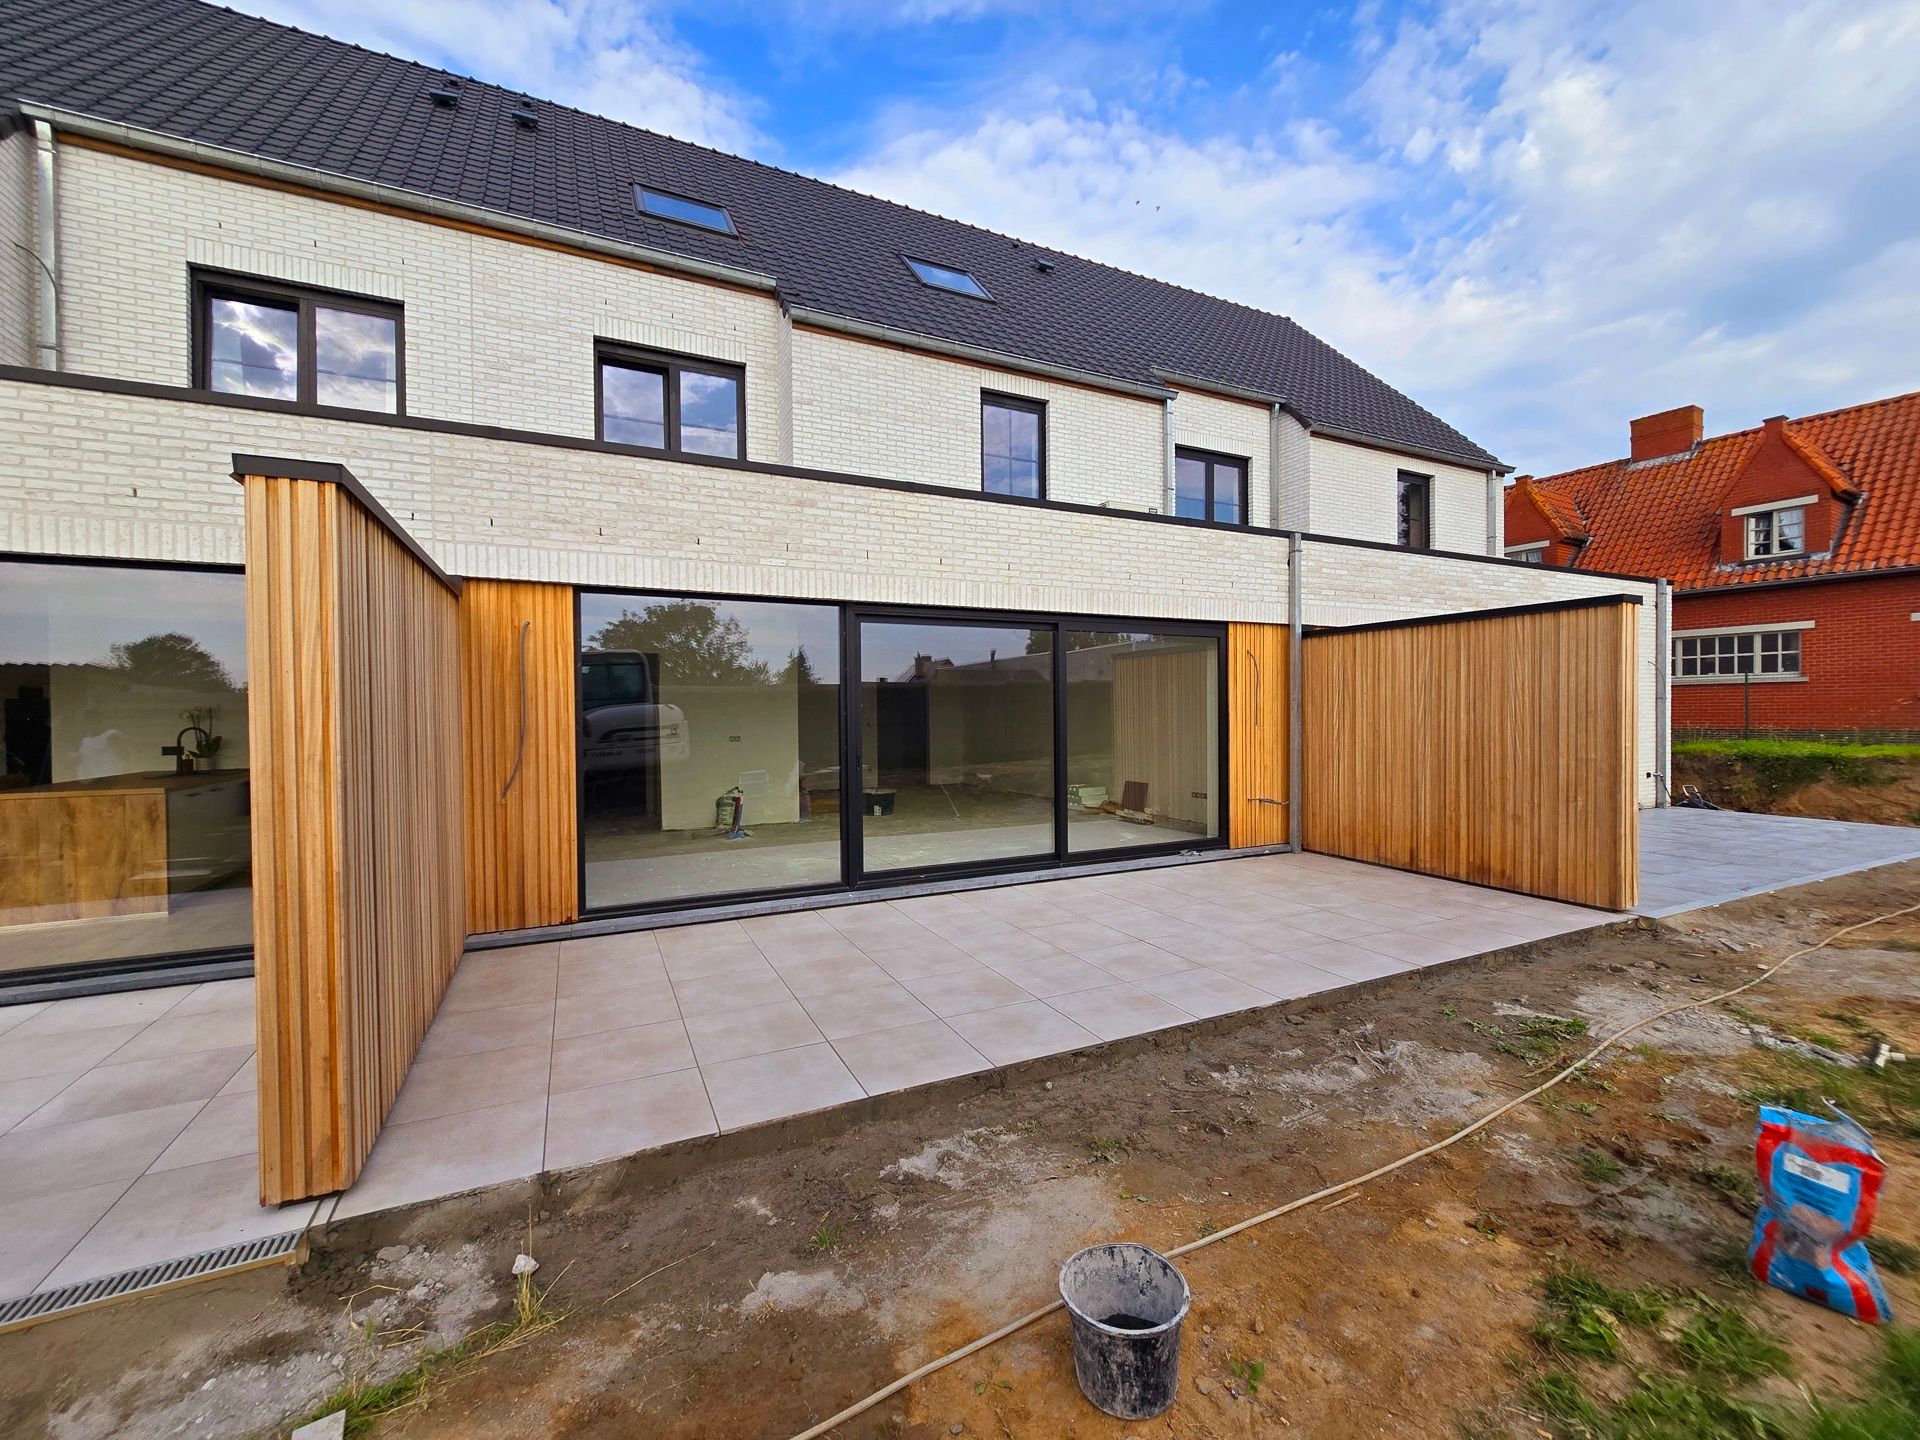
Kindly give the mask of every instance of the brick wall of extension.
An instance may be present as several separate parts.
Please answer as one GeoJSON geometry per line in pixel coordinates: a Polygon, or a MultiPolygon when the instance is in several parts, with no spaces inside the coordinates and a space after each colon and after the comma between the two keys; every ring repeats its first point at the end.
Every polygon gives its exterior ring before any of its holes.
{"type": "Polygon", "coordinates": [[[1675,682],[1672,709],[1675,731],[1741,731],[1749,722],[1756,732],[1810,731],[1920,734],[1920,618],[1920,573],[1760,588],[1682,593],[1674,598],[1675,631],[1812,622],[1801,634],[1803,680],[1742,683],[1675,682]]]}

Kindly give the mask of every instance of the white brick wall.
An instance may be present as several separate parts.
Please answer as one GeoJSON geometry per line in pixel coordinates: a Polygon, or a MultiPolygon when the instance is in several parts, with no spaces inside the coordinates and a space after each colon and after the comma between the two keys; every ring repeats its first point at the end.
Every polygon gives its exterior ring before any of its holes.
{"type": "Polygon", "coordinates": [[[1475,554],[1487,554],[1487,481],[1485,472],[1387,452],[1316,435],[1311,438],[1310,527],[1318,532],[1389,543],[1397,541],[1397,475],[1402,470],[1432,477],[1433,548],[1475,554]]]}
{"type": "Polygon", "coordinates": [[[408,413],[584,437],[593,435],[593,341],[598,335],[747,365],[748,457],[781,459],[781,320],[772,297],[483,236],[407,218],[240,184],[68,145],[60,153],[64,329],[70,370],[168,384],[191,383],[190,266],[205,266],[397,300],[405,306],[408,413]]]}
{"type": "Polygon", "coordinates": [[[33,354],[37,324],[37,265],[35,260],[33,150],[32,132],[21,130],[0,140],[0,364],[29,365],[35,363],[33,354]]]}
{"type": "Polygon", "coordinates": [[[1291,415],[1283,412],[1279,420],[1278,483],[1275,498],[1275,523],[1282,528],[1300,531],[1313,530],[1311,465],[1313,458],[1313,442],[1306,428],[1291,415]]]}

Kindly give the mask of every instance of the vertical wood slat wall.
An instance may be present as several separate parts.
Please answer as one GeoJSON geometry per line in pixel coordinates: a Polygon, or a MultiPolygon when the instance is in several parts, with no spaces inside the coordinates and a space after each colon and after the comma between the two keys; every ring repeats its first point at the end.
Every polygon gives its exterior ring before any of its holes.
{"type": "Polygon", "coordinates": [[[1279,845],[1288,841],[1288,806],[1289,795],[1288,626],[1231,622],[1227,628],[1229,791],[1224,812],[1230,843],[1236,847],[1279,845]]]}
{"type": "Polygon", "coordinates": [[[577,824],[578,817],[575,693],[574,591],[568,586],[510,581],[468,580],[460,597],[460,641],[464,683],[464,785],[467,818],[466,862],[469,932],[482,933],[565,923],[578,919],[577,824]],[[524,689],[520,665],[522,625],[526,627],[524,689]]]}
{"type": "Polygon", "coordinates": [[[1308,633],[1303,646],[1304,755],[1303,848],[1611,910],[1637,904],[1638,867],[1635,768],[1636,606],[1623,601],[1367,630],[1308,633]]]}
{"type": "Polygon", "coordinates": [[[460,664],[455,593],[341,483],[246,473],[246,562],[261,1174],[262,1204],[276,1204],[344,1188],[357,1178],[458,962],[466,937],[460,772],[460,664]]]}

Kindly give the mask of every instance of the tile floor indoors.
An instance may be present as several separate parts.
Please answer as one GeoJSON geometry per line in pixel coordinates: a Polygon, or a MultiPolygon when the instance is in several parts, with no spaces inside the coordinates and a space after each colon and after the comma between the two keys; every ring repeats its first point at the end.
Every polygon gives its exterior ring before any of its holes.
{"type": "MultiPolygon", "coordinates": [[[[1003,886],[471,953],[462,964],[361,1179],[341,1197],[269,1211],[256,1205],[252,984],[245,979],[0,1008],[0,1297],[22,1294],[264,1235],[626,1153],[1240,1009],[1299,997],[1607,921],[1605,913],[1313,855],[1276,855],[1003,886]]],[[[1643,872],[1649,897],[1676,909],[1920,852],[1912,830],[1663,810],[1643,815],[1643,872]],[[1709,870],[1717,892],[1680,895],[1674,876],[1709,870]]]]}

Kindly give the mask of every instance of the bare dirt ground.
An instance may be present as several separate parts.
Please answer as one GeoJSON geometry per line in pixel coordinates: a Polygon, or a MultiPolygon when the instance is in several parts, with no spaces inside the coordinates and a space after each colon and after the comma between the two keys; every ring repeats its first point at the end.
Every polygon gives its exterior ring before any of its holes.
{"type": "MultiPolygon", "coordinates": [[[[1842,924],[1920,900],[1918,863],[1460,965],[1315,1004],[1276,1008],[1017,1069],[996,1085],[962,1081],[847,1121],[803,1123],[348,1223],[320,1240],[308,1262],[137,1300],[0,1338],[0,1436],[279,1435],[349,1381],[396,1406],[355,1420],[378,1437],[782,1437],[1053,1296],[1059,1261],[1087,1242],[1124,1237],[1167,1248],[1430,1142],[1533,1083],[1589,1044],[1544,1016],[1612,1025],[1753,976],[1759,965],[1842,924]],[[518,1331],[499,1325],[465,1355],[421,1366],[421,1357],[513,1312],[513,1256],[530,1247],[548,1291],[544,1318],[518,1331]]],[[[1789,1405],[1801,1392],[1844,1394],[1880,1352],[1880,1334],[1744,1279],[1755,1094],[1847,1093],[1889,1164],[1877,1236],[1920,1243],[1920,1115],[1905,1105],[1914,1092],[1778,1048],[1793,1039],[1853,1052],[1875,1033],[1920,1053],[1920,915],[1877,928],[1809,957],[1736,1005],[1680,1016],[1491,1130],[1358,1193],[1211,1246],[1181,1262],[1194,1291],[1177,1403],[1158,1420],[1122,1424],[1093,1410],[1074,1387],[1064,1317],[1056,1315],[885,1402],[835,1432],[844,1437],[1133,1437],[1555,1436],[1578,1433],[1538,1403],[1537,1377],[1566,1363],[1535,1339],[1545,1276],[1571,1262],[1616,1287],[1652,1287],[1734,1308],[1773,1334],[1793,1357],[1792,1375],[1754,1379],[1741,1393],[1789,1405]]],[[[1583,1364],[1592,1394],[1619,1394],[1665,1342],[1632,1338],[1624,1365],[1583,1364]]],[[[1896,1313],[1920,1309],[1920,1281],[1887,1273],[1896,1313]]]]}
{"type": "Polygon", "coordinates": [[[1687,752],[1675,755],[1673,780],[1677,794],[1684,785],[1696,785],[1706,797],[1722,807],[1747,811],[1893,825],[1920,825],[1920,760],[1887,757],[1856,762],[1842,773],[1828,770],[1811,779],[1791,778],[1780,784],[1754,762],[1721,754],[1687,752]]]}

